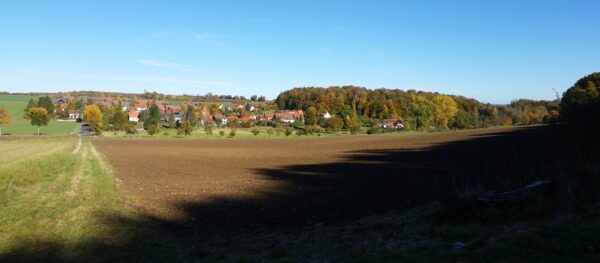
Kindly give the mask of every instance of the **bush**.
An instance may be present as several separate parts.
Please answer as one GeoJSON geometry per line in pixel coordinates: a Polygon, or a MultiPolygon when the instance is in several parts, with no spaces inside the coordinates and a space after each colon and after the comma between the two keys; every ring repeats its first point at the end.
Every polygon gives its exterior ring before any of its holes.
{"type": "Polygon", "coordinates": [[[160,131],[160,129],[158,125],[157,124],[153,124],[151,125],[146,125],[146,127],[145,127],[148,134],[152,136],[159,133],[160,131]]]}
{"type": "Polygon", "coordinates": [[[293,133],[292,129],[288,128],[285,130],[285,136],[289,136],[293,133]]]}
{"type": "Polygon", "coordinates": [[[235,128],[231,128],[233,129],[230,129],[229,133],[229,137],[231,138],[235,137],[236,133],[236,129],[235,128]]]}
{"type": "Polygon", "coordinates": [[[250,131],[253,135],[257,136],[260,132],[258,129],[255,128],[250,131]]]}
{"type": "Polygon", "coordinates": [[[276,127],[275,129],[275,133],[277,136],[281,136],[281,134],[285,132],[285,129],[282,127],[276,127]]]}
{"type": "Polygon", "coordinates": [[[249,121],[243,121],[245,122],[241,122],[241,127],[244,128],[252,128],[254,126],[253,122],[249,121]]]}
{"type": "Polygon", "coordinates": [[[373,126],[367,130],[367,134],[380,134],[382,132],[382,128],[380,126],[376,125],[373,126]]]}
{"type": "Polygon", "coordinates": [[[308,125],[304,127],[304,134],[306,135],[319,134],[323,132],[322,128],[316,125],[308,125]]]}
{"type": "Polygon", "coordinates": [[[224,136],[225,135],[225,131],[224,130],[220,130],[219,132],[220,136],[224,136]]]}
{"type": "Polygon", "coordinates": [[[338,132],[341,130],[344,124],[344,121],[340,118],[336,117],[332,117],[326,120],[325,121],[325,126],[329,131],[333,133],[338,132]]]}
{"type": "Polygon", "coordinates": [[[274,133],[273,128],[270,128],[266,131],[269,136],[270,136],[274,133]]]}
{"type": "Polygon", "coordinates": [[[126,134],[133,135],[137,134],[137,129],[135,125],[136,124],[132,124],[130,123],[128,124],[127,124],[123,127],[126,133],[126,134]]]}

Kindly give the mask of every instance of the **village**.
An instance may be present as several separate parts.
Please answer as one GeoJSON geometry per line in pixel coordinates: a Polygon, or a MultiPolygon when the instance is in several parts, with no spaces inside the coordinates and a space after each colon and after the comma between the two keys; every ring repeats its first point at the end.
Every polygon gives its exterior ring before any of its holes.
{"type": "MultiPolygon", "coordinates": [[[[178,128],[181,122],[186,120],[194,126],[209,126],[221,128],[251,128],[255,126],[290,127],[297,128],[306,125],[311,125],[324,128],[334,132],[341,130],[344,126],[344,119],[349,116],[335,116],[326,111],[317,112],[311,114],[302,109],[281,110],[271,101],[244,100],[213,102],[184,102],[127,98],[84,97],[66,96],[54,96],[57,119],[83,122],[83,110],[86,105],[97,105],[104,115],[114,114],[115,110],[126,112],[129,123],[136,127],[137,131],[145,131],[142,124],[148,115],[150,107],[154,105],[159,109],[161,126],[165,128],[178,128]]],[[[403,129],[404,125],[402,119],[383,119],[377,121],[376,126],[385,131],[398,131],[403,129]]],[[[104,129],[111,130],[110,117],[107,117],[104,129]]]]}

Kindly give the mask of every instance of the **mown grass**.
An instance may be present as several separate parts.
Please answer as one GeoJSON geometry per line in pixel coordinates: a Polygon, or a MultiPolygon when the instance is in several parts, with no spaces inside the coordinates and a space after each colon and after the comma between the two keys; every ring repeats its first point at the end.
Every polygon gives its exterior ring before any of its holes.
{"type": "MultiPolygon", "coordinates": [[[[114,227],[110,224],[99,221],[99,215],[116,214],[124,216],[131,216],[121,198],[113,178],[102,166],[101,159],[93,154],[92,147],[88,141],[84,141],[76,152],[77,140],[73,138],[59,140],[63,147],[57,147],[44,155],[37,155],[33,157],[15,156],[7,163],[0,167],[0,226],[0,258],[18,261],[45,260],[69,261],[74,259],[87,260],[91,249],[96,249],[99,243],[110,243],[124,238],[128,233],[126,228],[116,233],[114,227]]],[[[25,144],[54,145],[55,138],[46,140],[14,141],[10,144],[25,144]]],[[[36,152],[36,147],[27,147],[31,153],[36,152]]]]}
{"type": "MultiPolygon", "coordinates": [[[[27,105],[28,101],[32,98],[37,99],[31,96],[11,95],[0,95],[0,107],[4,107],[9,113],[12,119],[10,124],[2,126],[2,135],[34,135],[37,131],[37,127],[31,125],[29,120],[22,118],[23,111],[27,105]]],[[[71,121],[61,121],[51,120],[47,126],[43,126],[40,131],[42,134],[53,135],[63,135],[78,131],[79,124],[71,121]]]]}

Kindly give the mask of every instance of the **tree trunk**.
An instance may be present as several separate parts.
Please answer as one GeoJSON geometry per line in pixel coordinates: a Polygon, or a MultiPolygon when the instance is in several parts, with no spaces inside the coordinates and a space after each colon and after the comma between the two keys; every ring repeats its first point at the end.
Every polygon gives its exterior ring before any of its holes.
{"type": "Polygon", "coordinates": [[[0,137],[2,134],[2,129],[0,125],[0,137]]]}
{"type": "Polygon", "coordinates": [[[38,137],[40,134],[40,128],[38,125],[37,132],[38,137]]]}

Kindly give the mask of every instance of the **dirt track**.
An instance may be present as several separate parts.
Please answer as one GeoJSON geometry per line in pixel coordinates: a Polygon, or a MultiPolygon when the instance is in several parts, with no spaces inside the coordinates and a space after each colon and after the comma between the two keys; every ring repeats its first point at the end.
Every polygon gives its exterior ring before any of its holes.
{"type": "Polygon", "coordinates": [[[500,187],[498,178],[519,170],[518,160],[524,156],[514,156],[515,150],[525,140],[533,153],[541,150],[550,135],[547,128],[508,129],[504,128],[419,135],[389,136],[364,136],[286,140],[282,139],[262,140],[225,139],[211,140],[94,140],[94,146],[107,157],[121,181],[124,194],[138,207],[154,218],[168,222],[194,223],[212,229],[288,225],[354,218],[372,213],[412,206],[444,197],[451,190],[487,173],[486,184],[500,187]]]}

